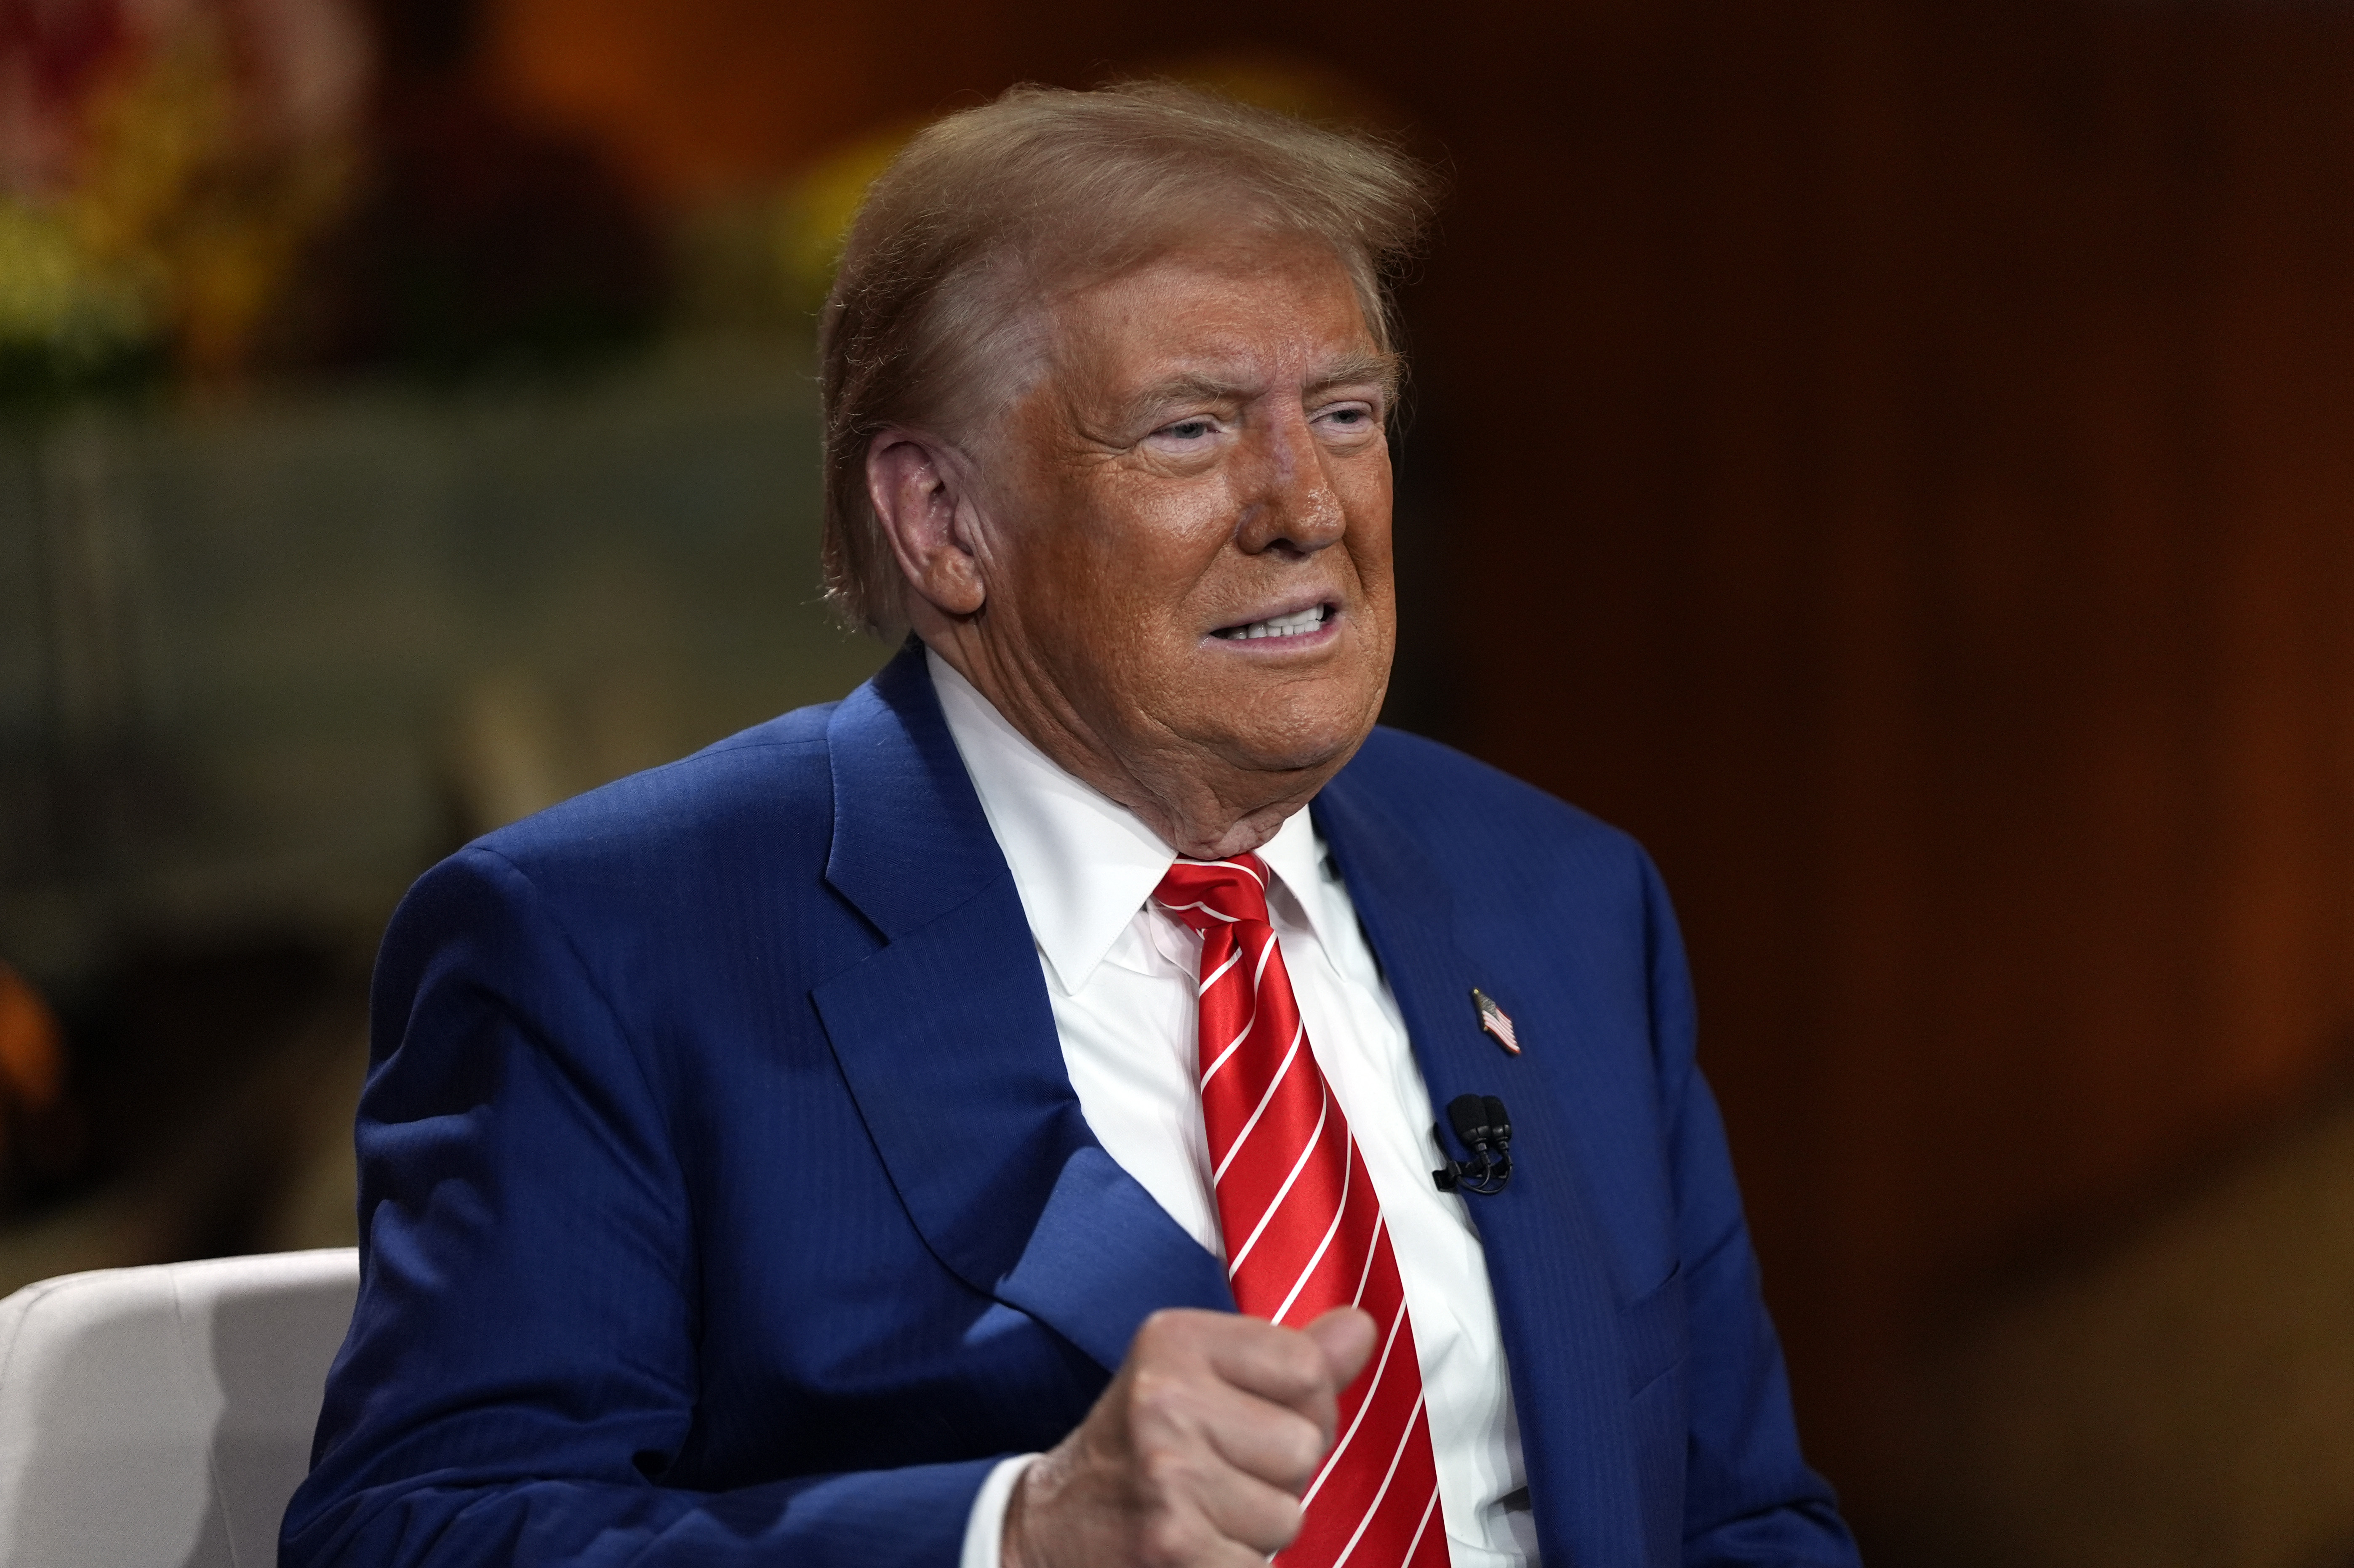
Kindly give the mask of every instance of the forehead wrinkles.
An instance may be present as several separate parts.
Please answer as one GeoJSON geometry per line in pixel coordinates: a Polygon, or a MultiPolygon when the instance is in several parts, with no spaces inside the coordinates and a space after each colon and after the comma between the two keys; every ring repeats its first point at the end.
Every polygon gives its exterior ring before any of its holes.
{"type": "Polygon", "coordinates": [[[1375,347],[1345,276],[1335,262],[1323,275],[1297,269],[1175,268],[1164,289],[1140,287],[1137,274],[1082,291],[1060,302],[1043,366],[1074,412],[1119,427],[1170,403],[1236,403],[1295,389],[1310,395],[1332,387],[1370,386],[1386,399],[1399,381],[1399,357],[1375,347]]]}

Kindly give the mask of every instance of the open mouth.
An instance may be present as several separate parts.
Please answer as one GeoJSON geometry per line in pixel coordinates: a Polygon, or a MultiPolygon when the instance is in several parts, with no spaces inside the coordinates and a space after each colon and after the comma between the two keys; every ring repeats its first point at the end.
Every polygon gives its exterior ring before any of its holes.
{"type": "Polygon", "coordinates": [[[1310,634],[1320,629],[1331,617],[1332,607],[1328,604],[1319,604],[1301,610],[1215,631],[1214,635],[1224,640],[1235,641],[1293,637],[1310,634]]]}

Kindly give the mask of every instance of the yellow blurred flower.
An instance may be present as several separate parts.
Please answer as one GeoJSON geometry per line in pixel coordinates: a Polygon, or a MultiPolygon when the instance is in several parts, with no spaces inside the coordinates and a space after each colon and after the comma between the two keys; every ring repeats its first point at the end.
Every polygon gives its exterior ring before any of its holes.
{"type": "Polygon", "coordinates": [[[200,380],[232,374],[243,366],[265,316],[311,235],[334,212],[348,184],[351,156],[338,139],[288,145],[256,133],[250,108],[239,102],[226,41],[216,27],[190,26],[168,39],[95,111],[85,176],[70,201],[76,225],[92,254],[116,265],[147,264],[161,275],[179,359],[200,380]]]}
{"type": "Polygon", "coordinates": [[[20,364],[37,365],[40,381],[66,387],[80,384],[153,341],[156,333],[152,284],[143,286],[136,267],[110,267],[90,253],[62,213],[51,207],[0,196],[0,350],[20,364]]]}
{"type": "Polygon", "coordinates": [[[64,101],[48,105],[43,137],[19,136],[13,194],[0,193],[0,395],[73,390],[138,354],[152,365],[163,345],[197,380],[217,380],[249,369],[311,238],[337,210],[352,181],[354,115],[366,59],[347,0],[287,0],[261,10],[208,2],[130,7],[102,69],[91,69],[64,101]],[[71,154],[35,159],[24,148],[71,154]]]}
{"type": "Polygon", "coordinates": [[[830,288],[848,230],[867,189],[926,122],[913,120],[894,122],[819,157],[788,187],[778,207],[775,234],[777,258],[787,296],[797,308],[815,311],[830,288]]]}

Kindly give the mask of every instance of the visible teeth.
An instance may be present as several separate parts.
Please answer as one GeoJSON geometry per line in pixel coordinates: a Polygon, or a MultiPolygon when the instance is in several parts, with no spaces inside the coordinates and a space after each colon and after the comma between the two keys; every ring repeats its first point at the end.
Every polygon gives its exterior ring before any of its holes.
{"type": "Polygon", "coordinates": [[[1313,630],[1322,624],[1327,617],[1327,607],[1319,605],[1292,614],[1272,618],[1220,632],[1220,636],[1232,640],[1243,640],[1295,635],[1313,630]]]}

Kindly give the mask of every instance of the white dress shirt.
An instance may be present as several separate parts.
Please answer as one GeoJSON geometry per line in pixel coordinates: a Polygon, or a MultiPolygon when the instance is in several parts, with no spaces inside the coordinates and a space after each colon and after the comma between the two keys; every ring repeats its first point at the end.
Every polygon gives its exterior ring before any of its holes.
{"type": "MultiPolygon", "coordinates": [[[[1139,818],[1063,769],[1010,725],[970,683],[933,653],[928,661],[948,724],[1014,880],[1035,941],[1066,1067],[1085,1118],[1108,1153],[1207,1250],[1224,1255],[1197,1082],[1196,990],[1201,938],[1149,902],[1176,854],[1139,818]]],[[[1454,1568],[1522,1568],[1537,1561],[1503,1351],[1481,1245],[1459,1196],[1437,1191],[1431,1105],[1396,1006],[1307,810],[1296,812],[1258,853],[1273,873],[1269,909],[1313,1052],[1349,1121],[1390,1230],[1418,1353],[1450,1559],[1454,1568]]],[[[993,1470],[970,1514],[961,1568],[998,1568],[1003,1511],[1027,1456],[993,1470]]]]}

